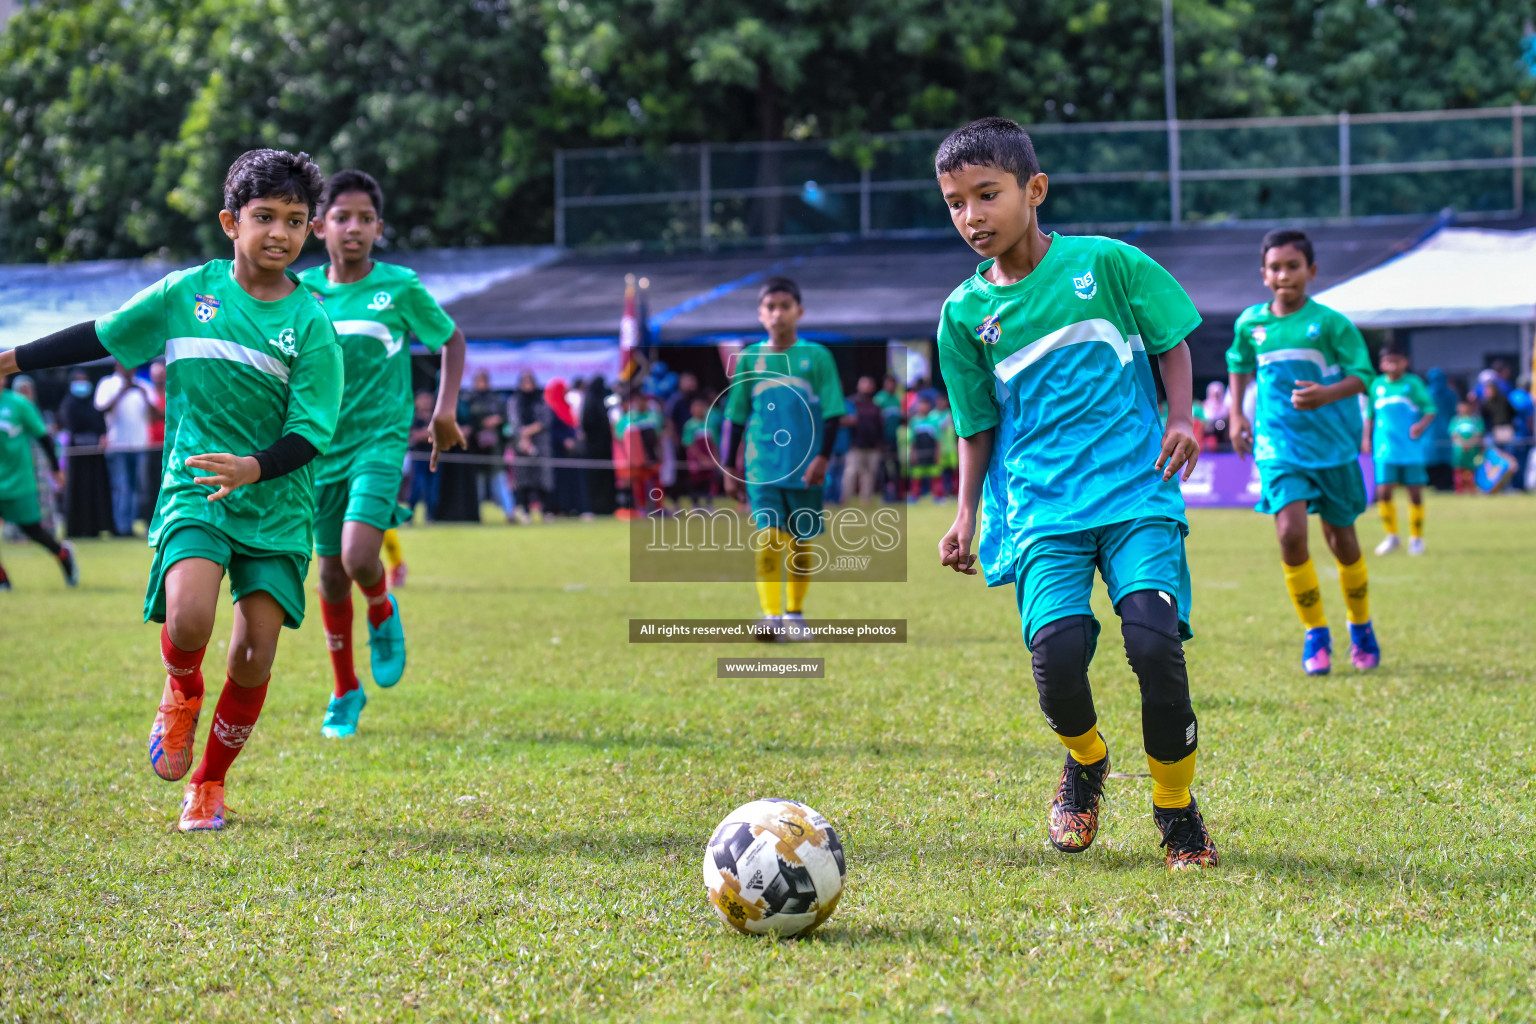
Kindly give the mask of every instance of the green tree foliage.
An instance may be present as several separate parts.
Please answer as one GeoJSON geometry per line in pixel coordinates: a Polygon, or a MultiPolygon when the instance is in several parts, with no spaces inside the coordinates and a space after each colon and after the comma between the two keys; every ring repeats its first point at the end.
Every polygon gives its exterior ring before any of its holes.
{"type": "MultiPolygon", "coordinates": [[[[44,0],[19,12],[0,37],[0,258],[16,260],[218,252],[224,247],[214,220],[224,169],[237,153],[256,144],[309,150],[327,170],[358,165],[382,179],[394,243],[407,246],[545,241],[549,238],[552,152],[562,146],[822,137],[858,153],[865,132],[947,126],[996,111],[1030,122],[1159,119],[1163,112],[1160,0],[881,0],[94,0],[44,0]]],[[[1520,63],[1521,6],[1495,0],[1175,0],[1180,117],[1484,106],[1536,99],[1530,72],[1520,63]]]]}

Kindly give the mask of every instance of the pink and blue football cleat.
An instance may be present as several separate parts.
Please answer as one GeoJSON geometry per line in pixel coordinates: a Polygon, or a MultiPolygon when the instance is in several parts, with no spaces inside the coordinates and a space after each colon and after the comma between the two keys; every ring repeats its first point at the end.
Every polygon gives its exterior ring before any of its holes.
{"type": "Polygon", "coordinates": [[[1377,668],[1381,660],[1381,652],[1371,622],[1358,625],[1354,624],[1349,625],[1351,644],[1350,653],[1352,665],[1358,670],[1365,671],[1377,668]]]}
{"type": "Polygon", "coordinates": [[[1308,629],[1305,637],[1303,653],[1303,667],[1306,674],[1310,676],[1328,675],[1331,670],[1331,634],[1327,626],[1308,629]]]}

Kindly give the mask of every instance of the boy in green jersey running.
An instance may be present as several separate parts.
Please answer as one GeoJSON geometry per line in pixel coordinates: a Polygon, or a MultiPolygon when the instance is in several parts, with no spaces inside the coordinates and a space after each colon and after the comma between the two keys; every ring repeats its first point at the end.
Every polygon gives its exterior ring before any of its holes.
{"type": "Polygon", "coordinates": [[[1332,642],[1308,545],[1308,513],[1319,515],[1325,541],[1336,560],[1349,623],[1351,660],[1357,671],[1377,668],[1381,654],[1370,616],[1367,571],[1353,523],[1368,504],[1359,463],[1363,429],[1358,396],[1366,392],[1374,376],[1362,335],[1345,316],[1310,299],[1306,289],[1317,273],[1312,244],[1303,231],[1275,230],[1261,242],[1261,272],[1274,300],[1245,309],[1236,322],[1234,342],[1227,352],[1231,408],[1230,433],[1238,455],[1254,455],[1263,488],[1256,510],[1275,517],[1286,587],[1305,630],[1302,663],[1306,675],[1323,675],[1331,672],[1332,642]],[[1244,394],[1250,385],[1257,387],[1256,422],[1249,423],[1244,413],[1244,394]]]}
{"type": "Polygon", "coordinates": [[[322,616],[335,684],[320,732],[331,739],[354,735],[366,700],[355,670],[352,647],[353,615],[351,587],[354,580],[366,598],[372,677],[379,687],[393,687],[402,677],[407,656],[397,598],[389,594],[381,551],[386,533],[412,514],[398,502],[414,405],[408,337],[413,334],[431,351],[442,350],[440,383],[431,423],[431,469],[435,471],[441,450],[465,446],[455,416],[465,356],[465,337],[409,269],[374,260],[370,254],[382,231],[383,194],[375,179],[359,170],[342,170],[329,178],[313,230],[326,246],[329,262],[305,271],[298,279],[316,298],[336,329],[343,355],[345,382],[335,436],[328,451],[316,462],[315,528],[322,616]]]}
{"type": "Polygon", "coordinates": [[[824,346],[798,338],[797,325],[805,313],[798,284],[786,277],[771,277],[760,287],[758,316],[769,337],[744,348],[737,357],[724,400],[726,417],[733,425],[725,465],[727,494],[739,500],[744,492],[752,512],[756,584],[764,617],[760,640],[808,641],[812,636],[804,622],[803,605],[810,583],[811,540],[822,532],[825,475],[841,418],[847,413],[843,390],[833,356],[824,346]],[[744,481],[732,472],[745,441],[744,481]]]}
{"type": "Polygon", "coordinates": [[[1437,408],[1423,379],[1408,372],[1409,358],[1403,353],[1385,348],[1379,356],[1380,375],[1373,381],[1369,390],[1367,446],[1373,453],[1378,511],[1387,535],[1374,551],[1379,556],[1392,552],[1401,545],[1394,501],[1394,485],[1402,484],[1408,491],[1410,506],[1410,539],[1407,553],[1414,556],[1424,554],[1424,521],[1423,488],[1428,482],[1424,436],[1437,416],[1437,408]]]}
{"type": "MultiPolygon", "coordinates": [[[[34,439],[42,441],[41,448],[60,487],[63,480],[57,455],[41,415],[35,405],[25,396],[12,389],[0,390],[0,522],[11,522],[27,537],[48,550],[58,561],[67,585],[73,587],[79,582],[72,544],[62,544],[42,526],[33,456],[34,439]]],[[[12,586],[4,567],[0,564],[0,591],[10,591],[12,586]]]]}
{"type": "Polygon", "coordinates": [[[148,537],[155,552],[144,609],[145,621],[162,622],[161,655],[168,676],[148,741],[152,769],[163,779],[178,781],[189,771],[204,688],[201,666],[213,626],[221,581],[227,573],[236,610],[225,679],[201,763],[185,785],[179,830],[221,829],[225,822],[225,774],[252,732],[264,701],[281,628],[300,626],[305,606],[303,585],[313,548],[313,461],[330,444],[342,391],[342,361],[334,330],[319,305],[286,269],[300,252],[323,187],[320,171],[306,154],[254,149],[235,160],[226,177],[220,223],[233,244],[234,257],[172,274],[133,297],[117,312],[0,355],[0,374],[112,357],[132,367],[163,356],[167,370],[162,485],[148,537]]]}
{"type": "Polygon", "coordinates": [[[1143,745],[1153,782],[1153,814],[1171,870],[1216,865],[1219,856],[1191,791],[1199,741],[1181,640],[1189,638],[1191,587],[1185,554],[1186,516],[1177,475],[1189,476],[1199,455],[1191,420],[1191,360],[1185,338],[1201,321],[1188,296],[1170,275],[1139,250],[1110,238],[1045,235],[1037,220],[1048,186],[1027,133],[1007,118],[985,118],[951,133],[935,154],[936,175],[956,229],[985,261],[945,302],[937,333],[940,364],[959,441],[959,506],[954,524],[938,545],[942,564],[973,576],[978,560],[990,586],[1013,584],[1043,714],[1067,751],[1048,817],[1048,838],[1062,852],[1081,853],[1094,842],[1110,757],[1096,714],[1087,672],[1100,631],[1090,603],[1096,569],[1103,576],[1121,623],[1125,651],[1141,688],[1143,745]],[[1165,429],[1159,418],[1151,355],[1157,355],[1171,413],[1165,429]]]}

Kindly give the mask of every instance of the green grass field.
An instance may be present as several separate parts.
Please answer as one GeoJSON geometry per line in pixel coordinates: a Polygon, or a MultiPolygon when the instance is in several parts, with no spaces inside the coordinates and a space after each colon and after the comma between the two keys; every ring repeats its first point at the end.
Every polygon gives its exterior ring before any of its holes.
{"type": "MultiPolygon", "coordinates": [[[[750,585],[630,585],[621,524],[415,529],[405,536],[413,576],[401,596],[413,659],[405,683],[371,695],[359,738],[337,743],[318,735],[330,677],[314,598],[306,627],[285,636],[262,722],[230,776],[230,827],[187,837],[174,831],[180,789],[151,775],[144,744],[161,683],[156,630],[139,622],[148,552],[137,543],[80,544],[84,583],[69,593],[41,552],[7,544],[2,554],[18,587],[0,605],[0,1020],[103,1021],[930,1019],[1067,1021],[1536,1020],[1536,807],[1531,609],[1536,605],[1531,500],[1434,500],[1427,558],[1371,559],[1374,608],[1386,659],[1380,672],[1309,680],[1299,672],[1299,629],[1282,588],[1270,522],[1245,511],[1194,514],[1195,641],[1187,648],[1203,743],[1196,790],[1223,855],[1218,870],[1173,876],[1161,865],[1145,778],[1114,780],[1098,844],[1075,860],[1048,847],[1043,818],[1063,752],[1040,718],[1011,594],[939,571],[931,553],[953,507],[913,514],[910,583],[812,588],[810,614],[908,618],[907,645],[796,647],[827,658],[826,680],[716,680],[714,658],[761,648],[627,644],[629,617],[749,615],[755,610],[750,585]],[[710,829],[732,806],[759,795],[795,796],[829,816],[847,844],[850,886],[834,919],[810,941],[746,940],[719,925],[702,892],[699,863],[710,829]]],[[[1110,619],[1093,674],[1100,716],[1121,771],[1142,773],[1138,695],[1110,619]]],[[[1327,610],[1342,634],[1343,609],[1330,563],[1322,560],[1327,610]]],[[[230,614],[223,608],[208,664],[221,663],[230,614]]],[[[1361,521],[1364,545],[1381,537],[1372,516],[1361,521]]]]}

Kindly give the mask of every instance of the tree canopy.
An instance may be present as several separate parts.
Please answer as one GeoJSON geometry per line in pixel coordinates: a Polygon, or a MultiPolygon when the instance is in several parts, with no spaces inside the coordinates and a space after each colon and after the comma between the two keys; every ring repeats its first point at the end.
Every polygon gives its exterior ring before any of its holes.
{"type": "MultiPolygon", "coordinates": [[[[800,138],[851,140],[870,131],[949,127],[975,116],[999,112],[1027,122],[1159,119],[1164,111],[1160,0],[948,0],[469,0],[44,0],[20,10],[0,36],[0,260],[218,253],[224,245],[215,220],[225,168],[240,151],[262,145],[307,150],[328,170],[355,165],[376,174],[385,188],[391,241],[401,246],[544,242],[551,238],[552,151],[565,146],[800,138]]],[[[1182,118],[1484,106],[1534,100],[1536,81],[1522,55],[1527,28],[1517,6],[1493,0],[1175,0],[1179,113],[1182,118]]]]}

